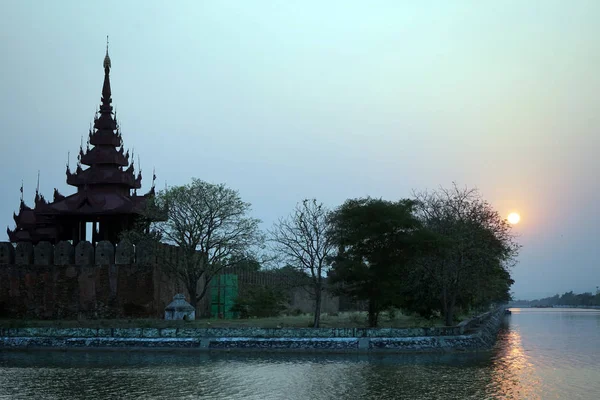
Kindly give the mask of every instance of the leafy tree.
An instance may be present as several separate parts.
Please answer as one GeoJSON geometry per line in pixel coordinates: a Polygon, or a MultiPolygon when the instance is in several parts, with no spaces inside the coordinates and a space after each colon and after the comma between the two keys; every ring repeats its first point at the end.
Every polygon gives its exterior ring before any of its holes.
{"type": "Polygon", "coordinates": [[[242,270],[252,272],[256,272],[261,270],[261,264],[256,258],[252,257],[248,257],[246,258],[240,258],[242,259],[233,258],[230,262],[230,266],[235,268],[238,270],[242,270]]]}
{"type": "Polygon", "coordinates": [[[528,301],[520,301],[518,302],[528,304],[533,307],[544,306],[600,306],[600,290],[596,289],[596,295],[589,292],[578,294],[576,294],[572,291],[566,292],[562,295],[557,294],[553,296],[545,298],[528,301]]]}
{"type": "Polygon", "coordinates": [[[335,249],[328,231],[329,226],[328,221],[329,211],[323,204],[316,201],[307,199],[298,204],[292,213],[286,218],[280,219],[269,232],[273,250],[277,254],[290,266],[298,270],[308,273],[310,277],[309,291],[315,300],[313,328],[319,327],[321,311],[322,295],[324,288],[324,282],[329,265],[329,260],[335,249]]]}
{"type": "Polygon", "coordinates": [[[338,247],[338,253],[333,259],[333,267],[330,274],[331,282],[337,284],[337,292],[345,294],[356,300],[368,300],[369,326],[377,326],[379,313],[384,310],[402,303],[402,295],[408,270],[409,263],[425,241],[419,222],[413,214],[415,203],[409,199],[393,202],[369,198],[348,200],[333,213],[330,220],[332,241],[338,247]]]}
{"type": "Polygon", "coordinates": [[[146,231],[129,232],[123,237],[131,237],[135,240],[145,240],[160,241],[179,247],[179,257],[174,258],[168,257],[157,261],[169,273],[181,279],[189,294],[191,306],[196,307],[198,301],[204,297],[212,279],[223,269],[247,260],[255,260],[254,251],[263,244],[264,238],[258,229],[259,220],[249,216],[250,204],[242,201],[238,192],[229,188],[222,184],[213,184],[194,178],[190,184],[172,187],[158,193],[154,202],[155,209],[163,210],[165,217],[163,221],[156,222],[146,231]]]}
{"type": "Polygon", "coordinates": [[[475,189],[460,189],[455,185],[450,189],[441,189],[437,191],[416,194],[417,204],[417,214],[424,227],[437,236],[439,245],[431,252],[419,258],[415,266],[420,276],[429,282],[430,296],[438,298],[441,310],[445,318],[446,325],[452,325],[456,307],[469,307],[497,301],[505,301],[510,298],[509,291],[512,280],[508,269],[514,265],[519,247],[512,235],[510,225],[485,201],[475,189]]]}
{"type": "MultiPolygon", "coordinates": [[[[168,217],[166,207],[160,205],[166,202],[155,196],[151,196],[146,199],[144,213],[137,218],[132,229],[121,232],[119,239],[127,241],[134,245],[138,245],[144,243],[160,243],[163,239],[162,233],[157,229],[155,223],[159,221],[166,221],[168,217]]],[[[163,196],[165,192],[161,192],[158,196],[163,196]]]]}

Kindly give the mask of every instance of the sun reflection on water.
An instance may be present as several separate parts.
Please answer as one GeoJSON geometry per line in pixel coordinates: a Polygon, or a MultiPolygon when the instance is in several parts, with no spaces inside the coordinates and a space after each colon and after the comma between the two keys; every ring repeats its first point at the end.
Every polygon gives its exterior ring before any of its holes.
{"type": "Polygon", "coordinates": [[[525,353],[522,343],[520,333],[515,330],[510,330],[502,333],[499,342],[498,352],[493,360],[492,371],[492,381],[490,384],[490,392],[495,394],[494,398],[517,399],[542,399],[539,393],[540,379],[536,376],[534,366],[525,353]]]}

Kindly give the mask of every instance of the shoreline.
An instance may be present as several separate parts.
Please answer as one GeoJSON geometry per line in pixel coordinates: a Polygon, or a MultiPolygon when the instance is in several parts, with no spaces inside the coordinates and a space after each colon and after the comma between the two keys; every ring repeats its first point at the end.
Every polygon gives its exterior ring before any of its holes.
{"type": "Polygon", "coordinates": [[[393,329],[389,328],[322,328],[318,329],[302,328],[263,329],[259,328],[104,328],[97,329],[81,328],[0,328],[0,350],[34,349],[81,350],[158,350],[233,351],[317,352],[366,353],[376,352],[405,353],[458,352],[487,350],[492,347],[504,317],[504,306],[465,321],[454,327],[393,329]]]}

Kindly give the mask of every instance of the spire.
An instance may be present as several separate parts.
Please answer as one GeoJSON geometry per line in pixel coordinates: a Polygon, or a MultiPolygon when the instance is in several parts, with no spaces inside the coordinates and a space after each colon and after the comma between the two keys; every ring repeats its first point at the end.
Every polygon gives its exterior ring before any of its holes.
{"type": "Polygon", "coordinates": [[[135,173],[133,163],[134,154],[131,150],[131,158],[123,150],[123,139],[120,132],[122,128],[116,119],[116,110],[112,105],[110,78],[111,60],[110,60],[107,37],[107,45],[103,65],[105,74],[103,82],[101,103],[99,109],[94,115],[93,124],[89,130],[85,149],[83,145],[83,136],[80,141],[80,146],[76,169],[72,173],[68,167],[67,172],[67,184],[83,189],[86,183],[91,191],[109,191],[110,186],[114,186],[117,192],[122,193],[135,187],[140,188],[142,177],[135,173]],[[84,164],[90,168],[83,169],[84,164]]]}
{"type": "Polygon", "coordinates": [[[111,61],[108,52],[108,35],[107,38],[107,42],[106,53],[103,64],[105,72],[105,74],[102,92],[102,100],[101,113],[105,111],[111,112],[112,108],[110,105],[112,101],[111,96],[110,77],[109,77],[111,65],[111,61]]]}
{"type": "Polygon", "coordinates": [[[84,154],[83,147],[83,134],[80,139],[80,148],[79,152],[78,159],[80,162],[84,154]]]}
{"type": "Polygon", "coordinates": [[[156,185],[156,179],[155,168],[153,167],[152,185],[151,186],[150,191],[145,195],[148,196],[155,196],[156,194],[156,189],[155,191],[156,185]]]}
{"type": "Polygon", "coordinates": [[[35,203],[37,203],[40,199],[39,191],[40,179],[40,170],[38,170],[37,181],[37,183],[35,195],[35,203]]]}
{"type": "MultiPolygon", "coordinates": [[[[110,70],[111,66],[111,62],[108,51],[109,44],[108,35],[107,35],[106,54],[105,56],[103,65],[106,71],[107,69],[110,70]]],[[[108,73],[108,72],[105,73],[109,74],[108,73]]]]}
{"type": "Polygon", "coordinates": [[[20,189],[21,198],[20,199],[21,203],[23,203],[23,179],[22,182],[20,189]]]}

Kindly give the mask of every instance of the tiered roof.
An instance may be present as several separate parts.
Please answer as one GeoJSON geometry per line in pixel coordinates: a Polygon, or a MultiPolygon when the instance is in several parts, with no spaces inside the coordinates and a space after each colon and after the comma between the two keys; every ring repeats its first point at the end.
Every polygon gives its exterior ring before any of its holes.
{"type": "Polygon", "coordinates": [[[133,162],[129,164],[129,152],[124,153],[123,142],[118,123],[113,112],[111,93],[110,76],[111,61],[107,50],[103,65],[105,73],[100,108],[94,119],[94,126],[89,132],[88,145],[85,152],[82,145],[79,154],[79,161],[75,173],[71,173],[69,166],[67,166],[67,183],[72,186],[76,186],[80,192],[85,187],[93,191],[96,186],[101,186],[104,193],[107,186],[115,186],[112,191],[124,193],[132,189],[141,189],[141,170],[135,175],[133,162]],[[82,164],[90,167],[84,170],[81,166],[82,164]],[[93,146],[90,150],[89,144],[93,146]]]}
{"type": "Polygon", "coordinates": [[[10,241],[24,241],[53,240],[62,216],[76,217],[83,221],[98,216],[139,215],[143,213],[148,198],[154,195],[154,178],[150,192],[142,196],[137,196],[137,189],[141,188],[142,175],[140,169],[136,174],[133,161],[128,151],[124,151],[123,142],[119,126],[113,111],[110,78],[111,61],[107,48],[103,64],[105,72],[100,106],[88,135],[88,142],[85,151],[81,145],[76,170],[72,172],[67,164],[67,184],[77,187],[77,192],[65,197],[55,189],[53,202],[48,202],[36,192],[36,200],[34,209],[27,207],[22,199],[18,215],[14,216],[17,227],[13,230],[7,229],[10,241]],[[84,170],[83,165],[89,167],[84,170]]]}

